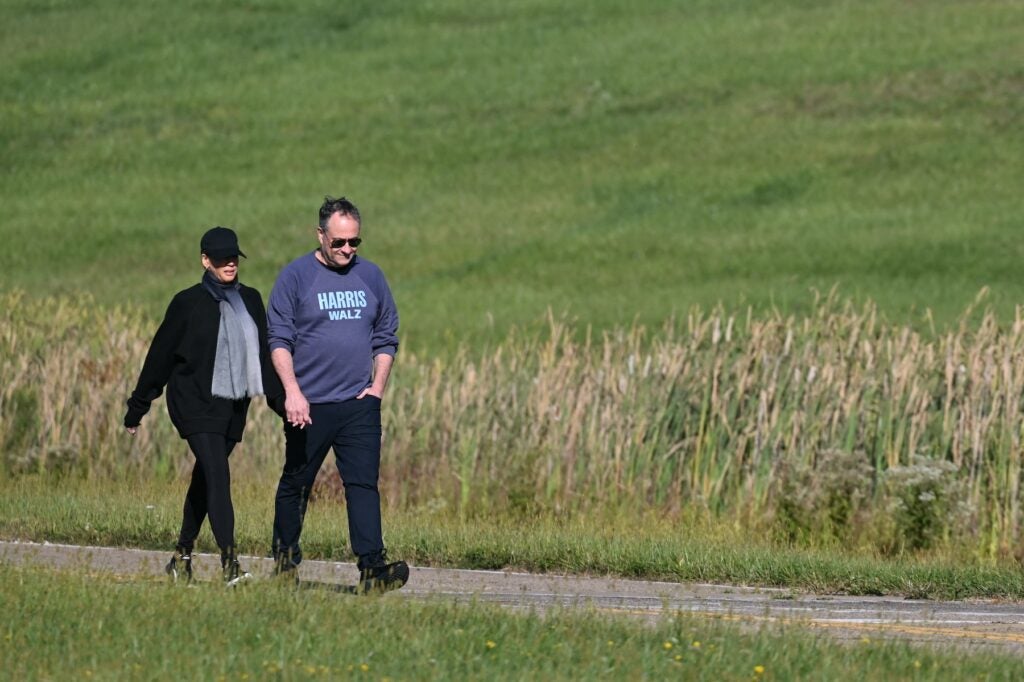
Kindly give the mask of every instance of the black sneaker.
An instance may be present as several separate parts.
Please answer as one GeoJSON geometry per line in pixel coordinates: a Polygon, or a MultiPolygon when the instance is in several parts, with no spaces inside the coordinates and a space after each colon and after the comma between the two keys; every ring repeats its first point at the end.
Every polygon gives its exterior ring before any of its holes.
{"type": "Polygon", "coordinates": [[[277,555],[275,558],[275,565],[273,574],[274,578],[282,584],[299,585],[298,566],[294,563],[285,555],[277,555]]]}
{"type": "Polygon", "coordinates": [[[361,569],[359,582],[357,586],[357,592],[361,594],[382,593],[398,589],[406,584],[410,574],[408,564],[402,560],[368,567],[361,569]]]}
{"type": "Polygon", "coordinates": [[[241,569],[240,565],[237,559],[231,558],[226,561],[223,566],[223,574],[225,586],[230,588],[235,586],[242,582],[251,578],[251,574],[241,569]]]}
{"type": "Polygon", "coordinates": [[[193,579],[192,560],[190,553],[179,550],[175,551],[165,568],[165,572],[171,577],[173,583],[177,583],[180,578],[184,578],[186,584],[191,584],[193,579]]]}

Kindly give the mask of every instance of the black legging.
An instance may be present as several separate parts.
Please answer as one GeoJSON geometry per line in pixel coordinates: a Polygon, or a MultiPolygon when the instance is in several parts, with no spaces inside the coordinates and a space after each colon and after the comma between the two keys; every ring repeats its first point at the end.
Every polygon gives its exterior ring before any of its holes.
{"type": "Polygon", "coordinates": [[[234,548],[234,511],[231,497],[229,456],[237,442],[229,439],[222,434],[210,433],[197,433],[187,437],[187,441],[196,459],[184,504],[182,524],[178,544],[184,550],[191,552],[203,522],[208,514],[215,541],[223,552],[234,548]]]}

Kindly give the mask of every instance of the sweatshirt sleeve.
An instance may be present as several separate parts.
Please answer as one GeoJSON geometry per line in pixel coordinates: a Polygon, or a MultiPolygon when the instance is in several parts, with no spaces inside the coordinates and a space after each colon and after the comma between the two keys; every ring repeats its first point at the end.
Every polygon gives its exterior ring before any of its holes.
{"type": "Polygon", "coordinates": [[[396,354],[399,343],[397,334],[399,322],[397,307],[390,289],[384,276],[380,272],[376,294],[380,302],[375,321],[371,339],[372,355],[386,354],[392,356],[396,354]]]}
{"type": "Polygon", "coordinates": [[[267,333],[268,347],[270,351],[283,348],[294,355],[294,346],[296,337],[295,314],[296,284],[294,274],[290,268],[286,268],[279,276],[273,287],[268,301],[267,316],[267,333]]]}
{"type": "Polygon", "coordinates": [[[161,395],[169,379],[175,363],[175,352],[184,334],[187,325],[188,309],[181,296],[176,296],[171,302],[149,348],[135,389],[127,401],[128,408],[124,418],[124,426],[135,427],[139,425],[143,416],[149,411],[152,401],[161,395]]]}
{"type": "Polygon", "coordinates": [[[260,349],[261,374],[265,397],[268,405],[278,416],[283,416],[284,389],[272,364],[268,342],[267,325],[267,315],[262,301],[262,297],[257,290],[253,290],[251,313],[257,327],[260,349]]]}

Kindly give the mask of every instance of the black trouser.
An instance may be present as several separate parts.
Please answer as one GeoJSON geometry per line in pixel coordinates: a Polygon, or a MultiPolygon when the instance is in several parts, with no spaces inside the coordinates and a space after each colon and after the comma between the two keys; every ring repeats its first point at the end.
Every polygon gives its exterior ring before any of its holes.
{"type": "Polygon", "coordinates": [[[208,516],[215,541],[224,553],[234,549],[234,511],[231,495],[229,457],[237,442],[217,433],[198,433],[187,436],[187,441],[196,459],[184,504],[182,524],[178,544],[181,549],[191,552],[204,520],[208,516]]]}
{"type": "Polygon", "coordinates": [[[285,422],[286,458],[276,495],[273,534],[273,549],[275,557],[286,557],[296,564],[301,563],[300,537],[310,491],[328,450],[333,447],[337,467],[344,485],[347,507],[350,544],[362,567],[376,563],[383,549],[380,502],[378,487],[381,437],[381,401],[369,395],[361,399],[353,399],[343,402],[310,405],[311,424],[299,429],[285,422]]]}

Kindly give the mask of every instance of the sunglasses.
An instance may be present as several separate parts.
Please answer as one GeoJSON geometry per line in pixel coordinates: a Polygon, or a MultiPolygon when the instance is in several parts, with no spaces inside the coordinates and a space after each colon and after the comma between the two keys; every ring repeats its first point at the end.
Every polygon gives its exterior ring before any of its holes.
{"type": "Polygon", "coordinates": [[[330,248],[335,249],[342,248],[346,243],[353,248],[357,248],[362,243],[362,239],[358,237],[346,239],[344,238],[337,238],[330,241],[329,244],[330,248]]]}

